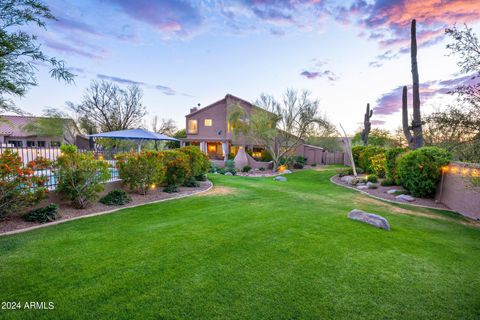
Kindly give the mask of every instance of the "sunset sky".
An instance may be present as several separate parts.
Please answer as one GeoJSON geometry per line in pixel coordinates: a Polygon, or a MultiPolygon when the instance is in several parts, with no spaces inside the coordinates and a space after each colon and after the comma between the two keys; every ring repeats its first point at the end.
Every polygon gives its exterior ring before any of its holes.
{"type": "Polygon", "coordinates": [[[418,59],[423,113],[444,108],[452,98],[446,92],[469,77],[458,73],[456,57],[448,56],[444,31],[447,26],[467,24],[479,33],[480,29],[480,0],[373,1],[279,0],[186,1],[138,0],[79,0],[75,1],[47,0],[47,4],[58,19],[47,24],[47,32],[38,29],[39,40],[46,53],[64,60],[77,76],[73,85],[68,85],[49,78],[47,69],[40,67],[38,75],[39,86],[31,89],[24,98],[14,100],[17,106],[33,114],[40,114],[45,107],[64,107],[66,101],[80,102],[83,91],[93,79],[114,81],[123,86],[136,83],[144,89],[144,103],[149,113],[146,120],[156,115],[162,118],[173,118],[182,129],[185,113],[199,102],[204,107],[229,93],[253,102],[262,92],[279,97],[287,88],[308,89],[321,103],[321,111],[335,124],[341,123],[351,134],[361,125],[367,101],[374,107],[373,126],[393,130],[401,125],[401,86],[411,84],[410,61],[410,20],[417,18],[418,59]]]}

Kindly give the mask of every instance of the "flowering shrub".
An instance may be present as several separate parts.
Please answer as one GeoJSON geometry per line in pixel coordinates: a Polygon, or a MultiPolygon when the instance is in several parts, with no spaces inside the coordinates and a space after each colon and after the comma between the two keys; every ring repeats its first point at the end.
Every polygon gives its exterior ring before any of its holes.
{"type": "Polygon", "coordinates": [[[375,175],[381,178],[385,178],[385,172],[386,160],[385,153],[378,153],[370,158],[371,166],[375,175]]]}
{"type": "Polygon", "coordinates": [[[163,163],[166,169],[164,182],[165,182],[167,186],[164,190],[167,192],[176,192],[178,186],[183,184],[190,175],[189,159],[187,155],[183,152],[175,150],[166,150],[162,151],[163,157],[163,163]]]}
{"type": "Polygon", "coordinates": [[[433,147],[423,147],[407,153],[399,159],[397,167],[398,178],[401,185],[410,192],[413,196],[422,197],[434,196],[437,184],[439,182],[441,175],[441,168],[449,163],[452,155],[444,149],[433,147]]]}
{"type": "Polygon", "coordinates": [[[107,162],[102,160],[97,160],[92,153],[78,153],[76,147],[71,145],[61,145],[62,154],[58,157],[56,165],[56,174],[58,181],[58,192],[64,197],[70,200],[72,205],[76,208],[84,208],[90,205],[92,201],[98,197],[98,193],[104,189],[103,183],[107,181],[110,177],[109,166],[107,162]]]}
{"type": "Polygon", "coordinates": [[[388,182],[388,184],[398,184],[398,178],[396,169],[397,167],[397,163],[399,159],[401,154],[405,153],[409,149],[401,147],[396,147],[398,148],[392,148],[387,150],[385,154],[386,160],[385,167],[385,171],[386,179],[388,182]]]}
{"type": "Polygon", "coordinates": [[[0,220],[13,212],[19,212],[37,203],[44,198],[48,191],[44,186],[49,178],[35,174],[35,170],[43,169],[47,168],[50,164],[48,160],[39,157],[34,161],[29,162],[25,168],[22,160],[18,154],[7,149],[0,155],[0,220]]]}
{"type": "Polygon", "coordinates": [[[190,172],[187,180],[191,180],[189,178],[192,177],[199,181],[202,180],[205,175],[208,171],[210,167],[210,161],[207,155],[202,152],[198,147],[194,146],[188,146],[179,149],[180,152],[182,152],[188,156],[188,159],[190,168],[190,172]]]}
{"type": "Polygon", "coordinates": [[[120,177],[126,185],[128,185],[131,190],[134,190],[141,194],[145,195],[150,187],[154,186],[163,182],[165,175],[165,167],[163,163],[163,152],[151,151],[143,151],[139,153],[126,153],[117,155],[117,167],[119,170],[120,177]]]}

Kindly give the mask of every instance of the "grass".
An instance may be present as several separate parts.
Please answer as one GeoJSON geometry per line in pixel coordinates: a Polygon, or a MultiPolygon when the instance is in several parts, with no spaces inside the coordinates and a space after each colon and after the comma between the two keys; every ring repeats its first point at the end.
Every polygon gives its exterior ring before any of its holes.
{"type": "Polygon", "coordinates": [[[83,319],[87,318],[130,319],[212,319],[332,319],[480,319],[480,229],[455,214],[405,205],[396,205],[376,200],[354,191],[334,185],[329,180],[335,169],[304,171],[288,175],[288,182],[277,182],[269,178],[210,176],[216,188],[207,194],[119,211],[113,214],[75,221],[29,232],[0,238],[0,301],[53,301],[55,310],[0,310],[0,319],[83,319]],[[356,208],[383,215],[391,222],[392,230],[387,232],[346,218],[347,213],[356,208]]]}

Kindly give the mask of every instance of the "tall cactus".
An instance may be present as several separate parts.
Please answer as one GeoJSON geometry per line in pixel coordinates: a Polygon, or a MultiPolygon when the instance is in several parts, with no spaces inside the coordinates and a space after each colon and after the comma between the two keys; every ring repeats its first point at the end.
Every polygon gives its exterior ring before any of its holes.
{"type": "Polygon", "coordinates": [[[363,142],[365,146],[368,145],[368,136],[371,130],[371,125],[370,118],[371,118],[373,114],[373,110],[370,110],[370,106],[369,103],[367,103],[366,112],[364,116],[364,129],[361,134],[361,137],[363,142]]]}
{"type": "Polygon", "coordinates": [[[411,25],[411,63],[413,99],[413,119],[410,127],[408,124],[408,114],[406,102],[406,87],[403,88],[402,103],[403,129],[406,138],[409,143],[409,145],[412,149],[416,149],[422,147],[424,143],[423,137],[421,116],[420,109],[419,77],[418,73],[417,54],[416,27],[416,20],[413,18],[411,25]]]}

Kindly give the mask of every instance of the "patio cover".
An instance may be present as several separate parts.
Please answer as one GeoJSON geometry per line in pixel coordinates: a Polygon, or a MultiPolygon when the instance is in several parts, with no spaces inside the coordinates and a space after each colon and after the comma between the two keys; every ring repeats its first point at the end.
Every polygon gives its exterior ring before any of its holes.
{"type": "MultiPolygon", "coordinates": [[[[139,141],[148,140],[154,140],[161,141],[159,140],[174,141],[180,141],[180,140],[161,134],[153,132],[148,131],[143,129],[129,129],[125,130],[106,132],[97,134],[89,135],[89,137],[96,138],[108,138],[112,139],[133,140],[141,140],[139,141]]],[[[140,143],[138,145],[138,151],[141,148],[140,143]]]]}

